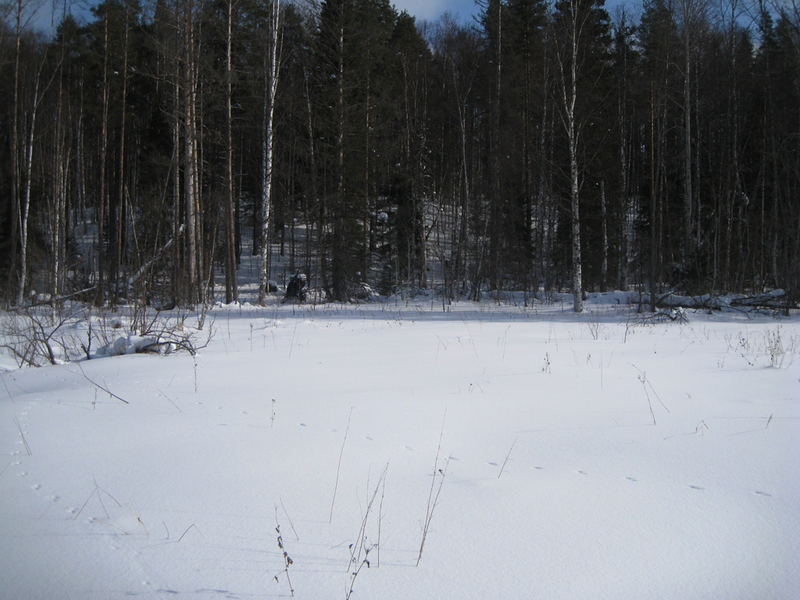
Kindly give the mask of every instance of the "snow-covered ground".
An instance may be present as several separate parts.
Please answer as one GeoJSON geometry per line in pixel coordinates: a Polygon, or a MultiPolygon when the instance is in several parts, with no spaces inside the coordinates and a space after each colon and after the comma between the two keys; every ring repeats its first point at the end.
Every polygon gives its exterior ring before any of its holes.
{"type": "Polygon", "coordinates": [[[800,319],[688,311],[688,322],[641,323],[632,308],[590,302],[584,315],[573,315],[568,302],[529,307],[461,302],[448,308],[427,300],[351,306],[218,306],[209,313],[195,341],[204,344],[210,327],[214,336],[198,354],[126,355],[19,370],[6,354],[0,389],[0,597],[6,600],[148,598],[258,598],[341,599],[488,600],[531,599],[799,599],[800,593],[800,319]]]}

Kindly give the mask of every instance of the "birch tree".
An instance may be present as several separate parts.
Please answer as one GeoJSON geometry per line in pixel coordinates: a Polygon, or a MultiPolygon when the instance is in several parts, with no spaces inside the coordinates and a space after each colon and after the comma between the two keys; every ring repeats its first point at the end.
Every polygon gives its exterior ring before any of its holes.
{"type": "Polygon", "coordinates": [[[236,257],[236,229],[234,207],[233,140],[232,97],[232,69],[234,0],[227,0],[226,5],[225,65],[225,196],[224,204],[225,218],[225,267],[226,303],[238,302],[237,262],[236,257]]]}
{"type": "Polygon", "coordinates": [[[261,220],[260,242],[261,258],[259,296],[259,302],[263,303],[269,289],[270,263],[271,202],[273,185],[275,129],[274,125],[275,107],[279,78],[281,13],[280,0],[271,0],[269,14],[269,41],[268,50],[264,56],[264,69],[265,73],[262,120],[261,209],[261,220]]]}

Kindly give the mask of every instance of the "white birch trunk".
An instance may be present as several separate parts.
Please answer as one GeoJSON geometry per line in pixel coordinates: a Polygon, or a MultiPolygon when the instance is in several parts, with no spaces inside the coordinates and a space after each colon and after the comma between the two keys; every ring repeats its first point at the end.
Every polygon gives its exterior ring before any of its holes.
{"type": "Polygon", "coordinates": [[[39,91],[41,68],[40,64],[40,70],[36,76],[34,95],[29,133],[26,151],[25,170],[25,194],[19,214],[19,228],[21,235],[20,265],[21,269],[17,301],[18,307],[23,304],[27,282],[27,244],[29,228],[29,217],[31,197],[33,152],[38,105],[40,101],[39,91]]]}
{"type": "Polygon", "coordinates": [[[280,0],[272,0],[270,18],[270,48],[266,58],[265,71],[268,77],[265,81],[265,93],[263,109],[262,165],[261,232],[261,259],[259,300],[262,304],[269,290],[270,260],[271,197],[273,174],[274,125],[274,107],[277,90],[278,80],[280,9],[280,0]]]}
{"type": "Polygon", "coordinates": [[[564,108],[562,117],[568,140],[570,168],[571,243],[572,249],[573,308],[574,312],[582,312],[583,306],[582,269],[579,194],[578,145],[579,131],[576,119],[577,93],[577,66],[579,42],[582,23],[578,18],[578,0],[570,0],[568,41],[570,56],[569,75],[565,73],[564,56],[557,52],[561,76],[562,101],[564,108]]]}

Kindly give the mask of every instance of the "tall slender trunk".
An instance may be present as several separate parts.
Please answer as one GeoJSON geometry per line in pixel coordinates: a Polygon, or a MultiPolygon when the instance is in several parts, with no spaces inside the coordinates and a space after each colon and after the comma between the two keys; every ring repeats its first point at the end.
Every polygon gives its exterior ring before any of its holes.
{"type": "Polygon", "coordinates": [[[581,34],[586,16],[577,16],[580,9],[578,0],[570,0],[565,43],[569,44],[567,50],[557,49],[555,55],[560,70],[561,118],[567,139],[569,162],[569,179],[571,219],[571,239],[573,306],[574,312],[582,312],[583,305],[581,234],[580,209],[579,193],[580,189],[578,157],[578,150],[580,131],[577,112],[578,86],[577,77],[577,66],[581,34]]]}
{"type": "Polygon", "coordinates": [[[126,115],[128,76],[129,36],[130,26],[129,22],[130,14],[130,9],[126,2],[125,10],[123,62],[120,136],[118,201],[116,233],[113,256],[113,276],[115,285],[114,294],[115,302],[120,291],[121,273],[125,235],[125,219],[126,211],[125,206],[126,194],[125,176],[126,140],[126,115]]]}
{"type": "MultiPolygon", "coordinates": [[[[739,150],[739,96],[737,86],[738,73],[737,68],[737,25],[736,21],[737,15],[737,0],[730,0],[731,13],[729,31],[730,38],[731,82],[730,105],[732,131],[731,144],[733,185],[731,201],[731,219],[735,208],[738,203],[738,216],[736,220],[738,227],[738,237],[734,245],[739,255],[738,268],[732,269],[734,273],[738,272],[739,280],[734,284],[742,288],[744,281],[746,261],[742,260],[743,246],[745,242],[742,232],[743,218],[743,213],[747,199],[742,185],[739,150]]],[[[731,245],[732,230],[730,231],[728,244],[731,245]]]]}
{"type": "Polygon", "coordinates": [[[187,225],[187,273],[188,299],[191,304],[197,302],[199,296],[198,289],[198,266],[197,253],[198,249],[197,240],[198,232],[195,205],[197,154],[193,105],[194,101],[194,95],[190,87],[192,83],[188,82],[184,94],[184,100],[186,115],[184,138],[184,157],[185,163],[184,174],[185,217],[187,225]]]}
{"type": "MultiPolygon", "coordinates": [[[[500,150],[500,124],[502,57],[502,0],[497,0],[497,28],[494,52],[495,58],[494,72],[495,76],[492,104],[491,144],[492,158],[491,176],[490,239],[491,271],[490,278],[494,288],[499,291],[502,286],[501,264],[500,255],[502,243],[500,238],[503,227],[501,221],[501,186],[500,167],[501,163],[500,150]]],[[[498,302],[501,296],[498,294],[498,302]]]]}
{"type": "Polygon", "coordinates": [[[201,298],[200,287],[198,251],[200,247],[198,240],[199,235],[197,207],[198,183],[197,105],[197,90],[194,27],[193,12],[194,8],[192,0],[187,0],[184,4],[183,27],[183,93],[184,115],[184,189],[186,226],[187,298],[190,304],[195,303],[201,298]]]}
{"type": "MultiPolygon", "coordinates": [[[[323,234],[324,228],[324,211],[319,195],[319,191],[313,113],[313,108],[311,96],[310,76],[307,68],[304,64],[303,71],[306,123],[308,142],[311,195],[311,200],[316,219],[317,229],[317,251],[319,263],[317,271],[322,277],[323,287],[327,289],[327,267],[325,259],[323,234]]],[[[307,244],[307,256],[310,261],[312,243],[310,230],[306,236],[307,244]]],[[[313,287],[318,288],[317,283],[313,287]]]]}
{"type": "Polygon", "coordinates": [[[608,272],[608,262],[609,246],[608,237],[607,214],[605,187],[605,179],[601,179],[601,216],[602,238],[601,280],[600,287],[601,292],[607,292],[608,272]]]}
{"type": "Polygon", "coordinates": [[[345,89],[344,74],[344,43],[345,39],[344,30],[344,5],[342,5],[339,20],[337,47],[336,84],[336,132],[335,147],[336,159],[335,168],[336,188],[335,201],[336,205],[333,219],[332,280],[334,300],[343,301],[347,300],[345,262],[345,233],[344,229],[345,209],[344,155],[345,139],[345,104],[344,93],[345,89]]]}
{"type": "Polygon", "coordinates": [[[620,87],[620,92],[618,98],[618,108],[620,127],[620,156],[621,224],[622,228],[621,237],[622,247],[619,256],[619,285],[622,290],[626,290],[628,286],[628,272],[631,260],[632,246],[629,218],[628,175],[627,130],[627,56],[624,57],[623,78],[620,87]]]}
{"type": "Polygon", "coordinates": [[[225,263],[226,303],[238,302],[238,289],[236,265],[236,242],[234,205],[232,119],[232,108],[231,104],[232,88],[232,26],[233,14],[232,5],[234,0],[227,1],[226,59],[225,76],[226,98],[225,106],[226,118],[226,154],[225,187],[225,263]]]}
{"type": "MultiPolygon", "coordinates": [[[[21,177],[19,159],[19,87],[22,17],[23,0],[17,0],[16,7],[15,50],[14,79],[13,90],[11,146],[12,163],[11,184],[11,202],[12,206],[11,231],[11,252],[9,274],[9,279],[13,278],[16,262],[16,256],[18,248],[20,199],[20,181],[21,177]]],[[[11,284],[8,289],[12,289],[11,284]]]]}
{"type": "Polygon", "coordinates": [[[427,148],[428,83],[427,78],[427,61],[423,62],[424,70],[424,81],[422,85],[422,113],[421,117],[415,114],[415,119],[419,124],[421,137],[418,150],[418,155],[415,159],[415,179],[413,192],[419,203],[421,235],[421,276],[420,283],[423,290],[428,287],[427,263],[428,259],[428,244],[427,215],[428,211],[427,196],[423,188],[424,184],[423,175],[425,168],[424,164],[427,148]]]}
{"type": "Polygon", "coordinates": [[[30,125],[26,151],[26,155],[24,167],[25,171],[25,193],[21,208],[19,228],[21,233],[20,264],[20,283],[18,291],[17,305],[21,306],[23,302],[27,283],[27,246],[29,231],[29,221],[31,198],[34,147],[37,111],[40,100],[40,93],[39,95],[41,70],[44,61],[43,59],[36,76],[33,103],[31,110],[30,125]]]}
{"type": "Polygon", "coordinates": [[[550,281],[550,271],[548,262],[549,250],[549,226],[550,217],[547,204],[550,197],[546,165],[546,160],[548,145],[549,120],[551,117],[548,88],[550,81],[550,59],[548,53],[550,31],[549,26],[545,32],[544,46],[545,50],[545,56],[543,60],[542,83],[544,90],[542,97],[542,111],[540,125],[540,131],[538,144],[539,148],[539,187],[537,195],[539,232],[538,250],[540,265],[540,278],[544,283],[545,292],[549,287],[550,281]]]}
{"type": "Polygon", "coordinates": [[[577,69],[579,38],[578,7],[577,2],[572,2],[571,17],[572,21],[570,34],[571,54],[568,97],[565,89],[566,120],[569,149],[570,173],[571,236],[572,248],[573,312],[582,312],[583,306],[582,263],[579,192],[578,149],[578,137],[576,109],[578,92],[577,85],[577,69]]]}
{"type": "Polygon", "coordinates": [[[108,77],[108,64],[109,40],[108,23],[109,17],[107,8],[104,13],[104,22],[103,45],[104,49],[103,70],[103,101],[101,131],[101,140],[99,162],[100,171],[99,186],[99,192],[96,204],[98,208],[96,216],[97,228],[97,281],[95,303],[99,306],[105,306],[105,275],[106,263],[105,240],[105,218],[106,192],[106,166],[108,139],[109,82],[108,77]]]}
{"type": "MultiPolygon", "coordinates": [[[[370,74],[368,66],[366,77],[366,89],[364,133],[365,148],[364,159],[364,192],[362,244],[364,249],[363,252],[362,272],[361,281],[366,282],[368,277],[371,257],[370,232],[370,168],[370,137],[371,99],[370,74]]],[[[367,50],[367,65],[370,65],[369,50],[367,50]]]]}
{"type": "MultiPolygon", "coordinates": [[[[66,216],[66,191],[69,160],[65,146],[64,107],[64,92],[63,69],[59,67],[58,96],[56,107],[56,119],[54,137],[53,168],[53,208],[51,238],[52,252],[52,295],[55,300],[62,292],[62,267],[64,231],[66,216]]],[[[52,308],[55,314],[57,304],[54,300],[52,308]]],[[[64,46],[62,42],[61,54],[62,60],[64,55],[64,46]]]]}
{"type": "MultiPolygon", "coordinates": [[[[274,109],[278,83],[279,69],[279,56],[280,0],[272,0],[270,18],[270,49],[265,55],[265,84],[263,108],[262,167],[261,177],[262,181],[261,214],[261,261],[259,298],[262,303],[269,289],[270,260],[271,202],[274,165],[273,151],[274,147],[274,109]]],[[[313,166],[313,136],[310,141],[312,148],[312,170],[313,166]]],[[[311,125],[309,111],[309,130],[311,125]]],[[[316,175],[311,175],[314,180],[316,175]]]]}
{"type": "Polygon", "coordinates": [[[527,307],[532,267],[533,217],[533,197],[534,193],[533,176],[533,157],[534,135],[533,122],[532,65],[532,55],[530,47],[532,42],[529,38],[529,33],[526,29],[525,36],[523,66],[524,78],[523,82],[524,88],[523,127],[522,149],[524,234],[523,242],[524,246],[521,275],[524,292],[524,300],[527,307]]]}
{"type": "Polygon", "coordinates": [[[657,286],[658,242],[657,189],[656,148],[655,122],[656,120],[655,113],[656,109],[655,102],[655,92],[653,84],[651,82],[650,97],[650,230],[651,237],[650,276],[650,303],[651,311],[655,313],[657,306],[657,300],[656,296],[657,286]]]}
{"type": "Polygon", "coordinates": [[[456,246],[457,256],[457,271],[456,278],[460,278],[463,274],[466,280],[466,276],[464,273],[466,260],[467,214],[470,197],[470,187],[467,150],[467,139],[466,116],[467,93],[464,93],[464,97],[463,104],[460,97],[457,97],[460,139],[461,161],[461,173],[463,189],[461,197],[461,205],[458,241],[456,246]]]}
{"type": "Polygon", "coordinates": [[[183,287],[183,255],[181,251],[183,245],[179,243],[179,233],[182,229],[181,216],[181,188],[180,165],[181,128],[179,112],[180,100],[180,87],[176,70],[173,91],[174,114],[172,124],[172,151],[171,160],[173,179],[172,193],[173,209],[172,223],[173,229],[173,238],[176,242],[173,248],[173,256],[171,290],[171,301],[173,305],[179,305],[181,298],[181,291],[183,287]]]}
{"type": "Polygon", "coordinates": [[[694,249],[693,226],[692,154],[692,111],[691,94],[692,78],[691,47],[689,31],[684,31],[684,87],[683,91],[684,113],[684,147],[683,151],[684,157],[683,172],[684,186],[683,221],[683,235],[684,239],[683,250],[683,257],[684,267],[688,268],[694,249]]]}
{"type": "Polygon", "coordinates": [[[87,177],[86,168],[84,120],[85,113],[83,92],[84,88],[83,73],[81,73],[78,84],[80,92],[76,130],[76,169],[77,177],[76,181],[77,201],[77,205],[76,209],[73,213],[73,226],[77,226],[78,222],[85,228],[87,187],[86,182],[87,177]]]}

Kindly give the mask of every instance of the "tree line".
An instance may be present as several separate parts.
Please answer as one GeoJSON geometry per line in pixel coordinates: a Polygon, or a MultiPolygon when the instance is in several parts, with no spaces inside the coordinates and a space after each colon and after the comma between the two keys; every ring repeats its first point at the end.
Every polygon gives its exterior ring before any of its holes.
{"type": "Polygon", "coordinates": [[[447,297],[479,297],[482,291],[572,290],[579,311],[585,290],[640,289],[653,300],[670,291],[698,294],[785,288],[794,299],[800,291],[800,10],[793,2],[771,5],[761,0],[646,0],[637,18],[623,8],[610,15],[601,0],[483,0],[475,23],[461,23],[447,13],[436,21],[419,23],[384,0],[309,0],[303,3],[274,0],[107,0],[93,8],[87,24],[76,22],[65,0],[59,26],[49,37],[31,28],[32,0],[11,0],[2,5],[0,36],[0,284],[6,305],[30,303],[32,293],[55,300],[77,297],[101,305],[135,301],[162,307],[195,304],[216,296],[237,302],[242,256],[257,256],[260,300],[269,292],[275,261],[306,274],[313,289],[328,299],[347,302],[373,289],[381,293],[435,287],[447,297]]]}

